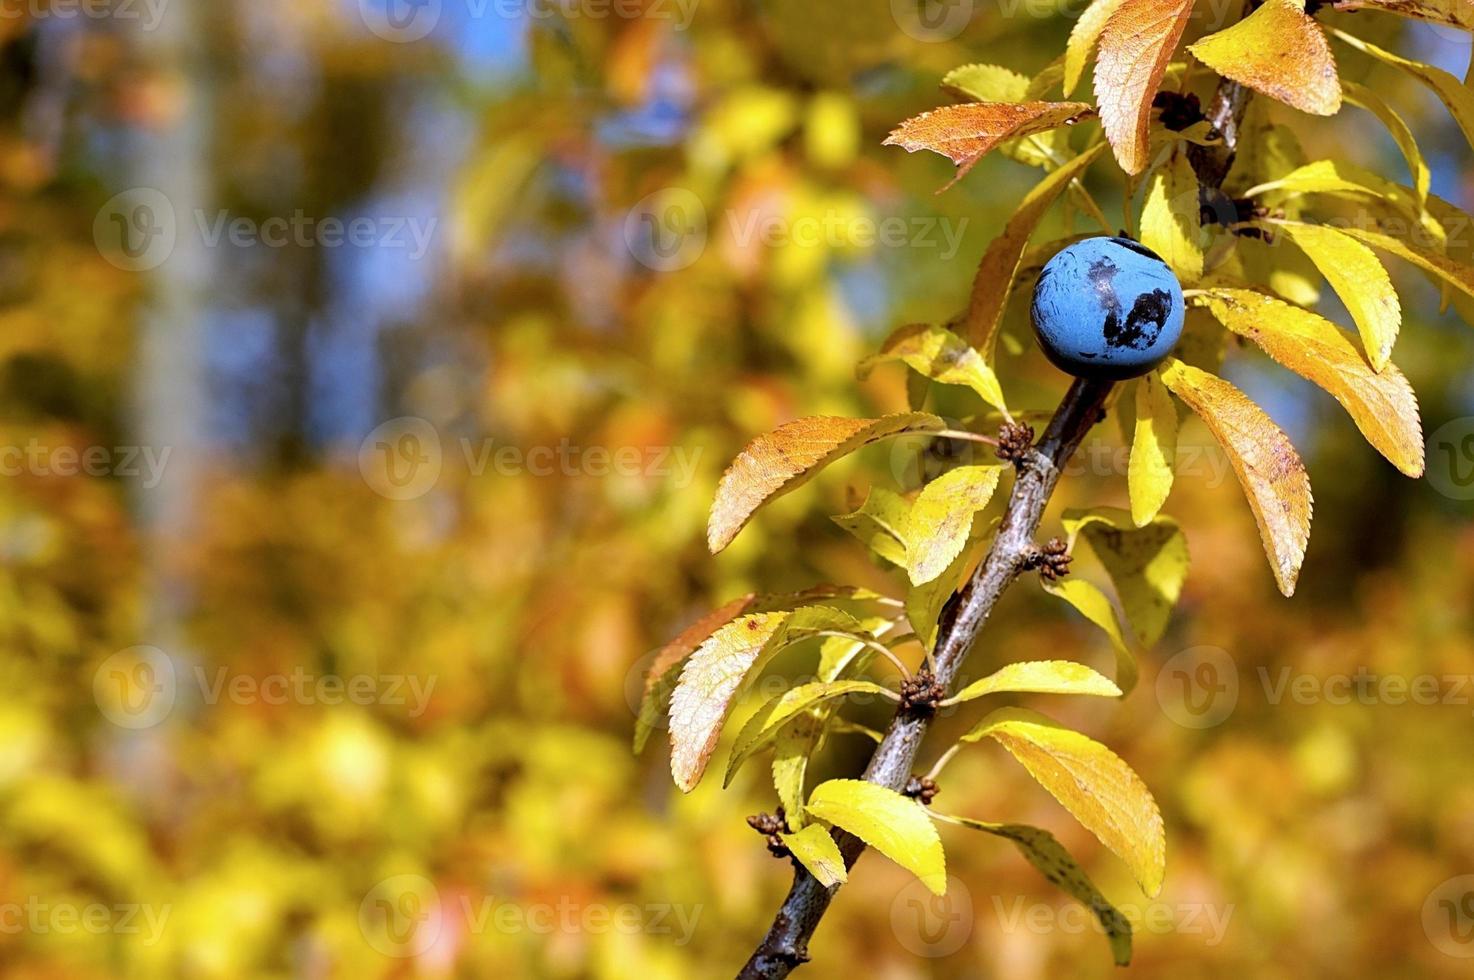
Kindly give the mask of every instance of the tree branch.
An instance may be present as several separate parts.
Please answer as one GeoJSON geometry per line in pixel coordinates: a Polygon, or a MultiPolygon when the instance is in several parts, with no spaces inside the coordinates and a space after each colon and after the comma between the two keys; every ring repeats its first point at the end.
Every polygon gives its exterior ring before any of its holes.
{"type": "MultiPolygon", "coordinates": [[[[1033,538],[1062,469],[1097,420],[1113,384],[1077,379],[1060,403],[1041,441],[1017,462],[1018,474],[1000,527],[989,553],[964,588],[953,596],[940,615],[935,655],[936,678],[950,695],[958,670],[1000,597],[1024,569],[1026,559],[1036,551],[1033,538]]],[[[827,888],[796,864],[793,883],[766,936],[739,974],[738,980],[774,980],[785,977],[808,959],[808,943],[839,886],[827,888]]],[[[1233,163],[1243,116],[1251,91],[1225,78],[1218,86],[1206,116],[1224,137],[1222,143],[1213,147],[1190,146],[1189,157],[1201,186],[1217,193],[1233,163]]],[[[899,792],[906,785],[931,715],[903,708],[897,713],[865,770],[864,779],[899,792]]],[[[852,867],[866,846],[862,840],[837,828],[833,834],[848,867],[852,867]]],[[[1258,0],[1249,0],[1246,8],[1252,10],[1258,0]]]]}
{"type": "MultiPolygon", "coordinates": [[[[999,531],[987,556],[962,591],[954,595],[941,614],[935,653],[937,680],[950,692],[958,670],[999,598],[1020,573],[1035,550],[1033,536],[1063,468],[1091,427],[1102,417],[1104,403],[1113,383],[1077,379],[1061,402],[1041,441],[1018,462],[1018,474],[999,531]]],[[[783,977],[807,959],[807,944],[838,887],[826,888],[804,869],[796,866],[793,884],[766,937],[739,975],[742,980],[783,977]]],[[[864,779],[899,792],[910,778],[915,758],[930,721],[930,713],[902,710],[897,713],[865,772],[864,779]]],[[[859,838],[839,830],[835,835],[847,866],[853,866],[865,846],[859,838]]]]}

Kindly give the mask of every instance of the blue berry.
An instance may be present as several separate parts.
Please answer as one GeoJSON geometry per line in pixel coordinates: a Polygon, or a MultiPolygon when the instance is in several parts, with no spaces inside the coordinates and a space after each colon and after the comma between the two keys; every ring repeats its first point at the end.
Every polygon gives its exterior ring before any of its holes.
{"type": "Polygon", "coordinates": [[[1145,374],[1164,361],[1180,338],[1184,320],[1184,302],[1180,284],[1172,271],[1153,251],[1128,238],[1102,236],[1082,240],[1060,251],[1044,266],[1034,292],[1031,313],[1036,336],[1044,352],[1057,367],[1077,377],[1117,381],[1145,374]]]}

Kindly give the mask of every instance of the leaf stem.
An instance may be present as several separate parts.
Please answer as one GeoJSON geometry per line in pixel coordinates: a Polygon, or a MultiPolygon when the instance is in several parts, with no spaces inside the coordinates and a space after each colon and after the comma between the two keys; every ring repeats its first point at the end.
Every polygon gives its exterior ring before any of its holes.
{"type": "MultiPolygon", "coordinates": [[[[891,663],[902,675],[905,680],[911,680],[911,672],[899,658],[890,649],[876,641],[838,630],[819,630],[815,635],[819,636],[846,639],[859,643],[879,653],[891,663]]],[[[894,699],[900,700],[897,694],[894,699]]]]}

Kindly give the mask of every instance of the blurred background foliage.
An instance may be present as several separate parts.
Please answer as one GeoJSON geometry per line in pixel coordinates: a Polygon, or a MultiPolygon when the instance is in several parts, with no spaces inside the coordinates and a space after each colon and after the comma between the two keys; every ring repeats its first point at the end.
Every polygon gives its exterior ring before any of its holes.
{"type": "MultiPolygon", "coordinates": [[[[801,414],[870,414],[906,405],[898,368],[857,384],[852,367],[893,326],[959,312],[978,256],[1036,174],[996,154],[945,195],[946,161],[879,147],[896,121],[946,101],[936,82],[952,66],[986,60],[1032,76],[1057,55],[1081,4],[1046,2],[938,6],[718,0],[514,4],[444,0],[425,38],[396,33],[378,0],[174,0],[78,6],[34,0],[0,17],[0,445],[19,447],[168,451],[159,479],[27,464],[0,478],[0,968],[7,977],[696,977],[730,975],[758,939],[790,878],[741,819],[774,804],[763,764],[683,797],[670,786],[662,740],[631,756],[632,705],[651,652],[705,610],[743,591],[839,583],[899,586],[828,520],[872,482],[915,486],[916,446],[873,449],[769,509],[717,560],[704,550],[704,514],[721,469],[751,436],[801,414]],[[205,243],[194,212],[262,220],[275,216],[434,222],[428,249],[205,243]],[[99,247],[95,224],[112,196],[143,185],[163,191],[179,214],[179,245],[157,269],[129,272],[99,247]],[[390,499],[365,467],[376,426],[407,415],[428,421],[441,440],[439,479],[412,499],[390,499]],[[675,187],[699,199],[707,230],[682,269],[663,271],[639,260],[640,201],[675,187]],[[209,693],[213,682],[293,677],[376,679],[370,703],[209,693]],[[816,242],[761,242],[741,233],[753,217],[828,220],[841,232],[816,242]],[[433,909],[388,898],[421,932],[374,917],[385,883],[407,875],[432,886],[433,909]],[[897,217],[936,233],[898,246],[862,240],[854,229],[897,217]],[[573,926],[480,915],[488,906],[572,908],[573,926]],[[162,673],[176,682],[158,724],[130,725],[126,707],[154,696],[162,673]],[[640,473],[600,473],[588,448],[640,450],[640,473]],[[533,473],[531,450],[562,445],[582,464],[533,473]],[[641,928],[615,929],[587,911],[632,907],[641,928]],[[102,907],[102,928],[67,927],[60,914],[102,907]],[[485,446],[525,465],[475,466],[485,446]]],[[[1441,881],[1474,871],[1473,706],[1463,705],[1270,704],[1260,673],[1474,676],[1474,536],[1469,506],[1395,474],[1328,398],[1244,350],[1227,371],[1288,430],[1306,456],[1318,500],[1300,595],[1277,597],[1248,512],[1220,454],[1168,502],[1196,556],[1178,615],[1125,703],[1038,705],[1107,743],[1138,768],[1164,807],[1170,844],[1166,890],[1149,906],[1119,865],[1000,753],[973,748],[948,769],[940,810],[1051,827],[1120,906],[1158,915],[1139,927],[1132,976],[1461,976],[1468,967],[1425,929],[1423,905],[1441,881]],[[1216,728],[1181,728],[1153,695],[1159,665],[1195,645],[1226,650],[1241,680],[1236,709],[1216,728]]],[[[816,938],[812,976],[1113,976],[1104,942],[1006,843],[944,827],[957,904],[924,928],[901,870],[867,857],[816,938]]],[[[1405,267],[1397,277],[1409,315],[1397,357],[1420,393],[1427,431],[1474,414],[1474,338],[1405,267]]],[[[1107,664],[1103,637],[1024,586],[1007,598],[968,670],[1048,654],[1107,664]]],[[[1434,165],[1434,192],[1470,209],[1468,147],[1432,97],[1395,74],[1346,57],[1342,67],[1403,109],[1434,165]]],[[[1346,159],[1405,181],[1400,155],[1370,115],[1349,108],[1332,120],[1290,119],[1310,156],[1346,159]]],[[[1046,410],[1064,388],[1013,309],[1000,372],[1013,404],[1046,410]]],[[[1464,73],[1468,39],[1369,13],[1338,19],[1381,44],[1464,73]]],[[[1126,503],[1118,432],[1104,425],[1056,506],[1126,503]]],[[[844,736],[820,760],[821,775],[854,772],[867,743],[844,736]]],[[[1090,186],[1113,216],[1121,193],[1097,166],[1090,186]]],[[[979,405],[938,392],[940,410],[966,417],[979,405]]],[[[788,677],[809,669],[800,653],[772,668],[788,677]]],[[[1036,242],[1069,232],[1058,212],[1036,242]]]]}

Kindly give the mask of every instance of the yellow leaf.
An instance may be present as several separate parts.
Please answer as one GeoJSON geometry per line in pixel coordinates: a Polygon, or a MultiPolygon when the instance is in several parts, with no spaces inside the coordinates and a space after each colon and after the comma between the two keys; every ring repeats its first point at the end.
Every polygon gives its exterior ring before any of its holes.
{"type": "Polygon", "coordinates": [[[1155,371],[1141,378],[1136,388],[1134,433],[1128,468],[1128,486],[1133,519],[1138,527],[1152,523],[1172,489],[1177,436],[1177,410],[1169,394],[1155,371]]]}
{"type": "Polygon", "coordinates": [[[824,702],[854,694],[861,693],[888,698],[892,693],[880,685],[864,681],[849,680],[829,682],[813,682],[792,688],[773,698],[758,710],[745,724],[732,747],[723,786],[728,786],[746,759],[771,741],[781,728],[797,715],[824,702]]]}
{"type": "Polygon", "coordinates": [[[1385,268],[1369,247],[1332,227],[1283,221],[1277,225],[1310,259],[1336,292],[1351,314],[1358,328],[1367,357],[1374,369],[1380,372],[1386,368],[1401,325],[1401,308],[1397,294],[1385,268]]]}
{"type": "Polygon", "coordinates": [[[1168,388],[1191,407],[1203,420],[1227,453],[1254,515],[1279,588],[1286,597],[1293,594],[1309,537],[1313,503],[1309,479],[1304,466],[1289,439],[1260,408],[1229,382],[1173,359],[1162,369],[1162,377],[1168,388]]]}
{"type": "Polygon", "coordinates": [[[814,789],[806,808],[811,815],[850,832],[881,853],[917,876],[933,894],[944,895],[946,888],[945,858],[939,837],[925,809],[916,801],[887,788],[861,780],[840,779],[824,782],[814,789]]]}
{"type": "Polygon", "coordinates": [[[1010,663],[990,675],[967,685],[946,703],[961,703],[977,699],[989,694],[1005,692],[1073,694],[1118,697],[1124,694],[1117,685],[1086,665],[1068,661],[1053,660],[1010,663]]]}
{"type": "Polygon", "coordinates": [[[1474,266],[1458,262],[1443,255],[1396,237],[1379,232],[1350,226],[1344,226],[1339,229],[1345,234],[1373,247],[1389,252],[1415,264],[1474,298],[1474,266]]]}
{"type": "Polygon", "coordinates": [[[1093,0],[1081,15],[1072,29],[1068,40],[1064,60],[1063,91],[1066,97],[1072,94],[1081,79],[1086,65],[1109,18],[1121,4],[1122,0],[1093,0]]]}
{"type": "Polygon", "coordinates": [[[1066,601],[1091,622],[1107,634],[1115,654],[1116,670],[1115,682],[1121,691],[1128,693],[1134,688],[1138,678],[1137,660],[1122,632],[1115,610],[1107,596],[1098,588],[1086,580],[1072,576],[1055,582],[1040,579],[1044,591],[1066,601]]]}
{"type": "Polygon", "coordinates": [[[1377,59],[1410,75],[1431,89],[1446,106],[1470,145],[1474,147],[1474,92],[1453,75],[1436,67],[1406,59],[1339,30],[1332,28],[1333,32],[1340,40],[1377,59]]]}
{"type": "Polygon", "coordinates": [[[1335,114],[1341,108],[1342,96],[1336,65],[1326,37],[1320,25],[1304,12],[1304,0],[1269,0],[1233,26],[1195,42],[1187,50],[1217,73],[1305,112],[1325,116],[1335,114]]]}
{"type": "Polygon", "coordinates": [[[1131,514],[1118,508],[1100,507],[1095,509],[1066,511],[1061,518],[1072,550],[1078,536],[1083,536],[1110,576],[1127,617],[1138,640],[1147,647],[1153,646],[1162,636],[1181,591],[1190,564],[1186,539],[1178,525],[1170,518],[1161,515],[1144,527],[1136,527],[1131,514]]]}
{"type": "Polygon", "coordinates": [[[1468,31],[1474,31],[1474,5],[1467,0],[1340,0],[1337,5],[1338,9],[1352,10],[1361,9],[1381,11],[1468,31]]]}
{"type": "Polygon", "coordinates": [[[658,651],[647,672],[637,720],[633,751],[638,754],[642,751],[658,719],[664,712],[679,673],[674,669],[684,663],[689,656],[718,629],[744,613],[754,604],[756,594],[748,593],[707,614],[688,627],[658,651]]]}
{"type": "Polygon", "coordinates": [[[796,489],[812,477],[821,467],[867,444],[901,433],[935,431],[946,427],[939,417],[923,413],[902,413],[875,419],[855,419],[839,417],[812,417],[795,420],[757,438],[740,453],[721,478],[708,522],[708,544],[713,555],[724,549],[759,508],[770,499],[796,489]]]}
{"type": "Polygon", "coordinates": [[[872,487],[862,505],[850,514],[838,515],[830,518],[839,526],[861,540],[876,554],[901,568],[907,565],[904,537],[907,527],[909,504],[894,492],[881,487],[872,487]]]}
{"type": "Polygon", "coordinates": [[[863,628],[851,615],[831,607],[813,606],[790,612],[765,612],[748,614],[720,628],[692,654],[682,671],[671,700],[670,714],[671,770],[675,783],[682,791],[689,792],[702,777],[735,699],[761,662],[787,643],[826,629],[858,633],[863,628]]]}
{"type": "Polygon", "coordinates": [[[1165,70],[1184,31],[1193,6],[1192,0],[1123,0],[1109,18],[1100,36],[1094,84],[1102,124],[1121,168],[1131,175],[1141,173],[1148,161],[1148,138],[1151,107],[1165,70]]]}
{"type": "Polygon", "coordinates": [[[988,364],[993,362],[993,349],[1010,290],[1029,239],[1048,208],[1071,181],[1080,176],[1104,149],[1104,144],[1098,144],[1046,176],[1025,196],[999,236],[991,242],[981,260],[972,287],[963,335],[983,355],[988,364]]]}
{"type": "Polygon", "coordinates": [[[1006,748],[1076,819],[1125,862],[1144,891],[1154,898],[1160,891],[1165,871],[1165,837],[1160,811],[1146,786],[1130,767],[1106,747],[1035,712],[1019,708],[1004,708],[993,712],[962,738],[972,742],[989,736],[1006,748]]]}
{"type": "MultiPolygon", "coordinates": [[[[1407,162],[1419,203],[1426,202],[1431,184],[1431,172],[1410,129],[1398,113],[1394,110],[1372,89],[1355,82],[1343,80],[1342,84],[1346,100],[1351,103],[1367,110],[1377,116],[1399,147],[1407,162]]],[[[1474,11],[1474,4],[1469,9],[1474,11]]]]}
{"type": "Polygon", "coordinates": [[[917,372],[937,382],[970,387],[988,404],[1001,410],[1005,408],[1003,396],[997,377],[978,352],[947,328],[926,324],[911,324],[897,329],[883,343],[878,353],[862,361],[856,371],[863,380],[877,364],[892,360],[900,360],[917,372]]]}
{"type": "Polygon", "coordinates": [[[1323,388],[1341,403],[1368,441],[1404,474],[1417,479],[1424,469],[1424,444],[1416,399],[1410,384],[1395,365],[1388,364],[1384,372],[1375,372],[1338,327],[1313,313],[1253,291],[1233,289],[1212,289],[1197,300],[1230,330],[1257,343],[1272,359],[1323,388]]]}
{"type": "Polygon", "coordinates": [[[1157,253],[1185,283],[1194,282],[1203,276],[1204,257],[1198,181],[1183,146],[1179,144],[1171,152],[1166,162],[1151,173],[1140,217],[1140,239],[1143,245],[1157,253]]]}
{"type": "Polygon", "coordinates": [[[1130,963],[1132,948],[1132,928],[1128,919],[1117,910],[1094,885],[1081,867],[1053,835],[1042,829],[1026,825],[993,823],[962,817],[933,813],[937,819],[993,834],[1012,841],[1025,858],[1049,880],[1073,897],[1085,904],[1097,918],[1108,938],[1116,966],[1125,966],[1130,963]]]}
{"type": "Polygon", "coordinates": [[[908,574],[913,585],[922,585],[940,576],[963,551],[971,531],[973,515],[988,505],[1003,473],[1002,466],[961,466],[949,471],[926,485],[911,506],[905,535],[908,574]]]}
{"type": "MultiPolygon", "coordinates": [[[[1395,210],[1441,245],[1446,237],[1441,220],[1425,210],[1413,191],[1371,172],[1342,161],[1322,160],[1301,167],[1279,178],[1248,189],[1243,196],[1250,197],[1281,191],[1297,194],[1310,193],[1326,193],[1372,204],[1384,204],[1395,210]]],[[[1427,201],[1428,209],[1434,209],[1436,199],[1430,195],[1427,201]]]]}
{"type": "Polygon", "coordinates": [[[789,852],[826,888],[847,882],[847,873],[843,858],[830,832],[820,825],[812,824],[796,833],[780,835],[789,852]]]}
{"type": "Polygon", "coordinates": [[[1031,101],[1018,103],[1008,102],[973,103],[941,107],[908,119],[888,135],[883,145],[898,145],[910,152],[929,150],[948,157],[959,167],[949,186],[964,175],[988,152],[1006,140],[1053,129],[1093,113],[1093,109],[1086,103],[1031,101]]]}

